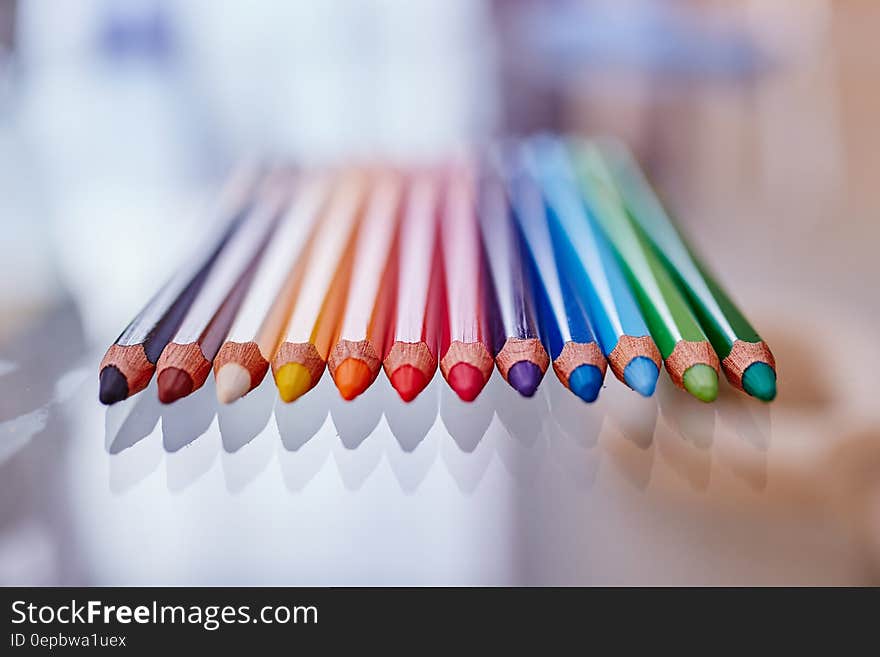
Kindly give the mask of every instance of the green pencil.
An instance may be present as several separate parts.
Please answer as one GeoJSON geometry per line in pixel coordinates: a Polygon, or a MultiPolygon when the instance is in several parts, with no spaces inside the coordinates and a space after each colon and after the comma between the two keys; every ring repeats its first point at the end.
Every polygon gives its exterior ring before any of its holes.
{"type": "Polygon", "coordinates": [[[736,388],[764,401],[772,401],[776,395],[776,381],[775,360],[768,346],[699,259],[680,233],[660,202],[636,161],[622,144],[604,141],[599,147],[603,154],[632,219],[651,243],[665,265],[686,295],[719,358],[726,377],[736,388]]]}
{"type": "Polygon", "coordinates": [[[631,221],[612,177],[598,148],[592,144],[586,143],[572,148],[573,158],[586,202],[611,243],[619,258],[652,335],[660,351],[672,381],[700,400],[710,402],[717,398],[719,361],[699,323],[670,275],[631,221]]]}

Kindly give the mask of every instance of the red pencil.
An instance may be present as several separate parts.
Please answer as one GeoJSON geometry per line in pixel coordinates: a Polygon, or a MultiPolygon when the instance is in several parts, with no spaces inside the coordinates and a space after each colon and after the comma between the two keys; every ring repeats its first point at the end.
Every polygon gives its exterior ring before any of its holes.
{"type": "Polygon", "coordinates": [[[440,243],[444,264],[447,314],[446,320],[447,332],[442,336],[440,369],[452,389],[465,401],[473,401],[483,389],[491,374],[494,364],[492,347],[487,315],[487,287],[486,272],[482,260],[482,247],[475,206],[474,176],[469,166],[459,165],[450,170],[441,222],[440,243]]]}
{"type": "Polygon", "coordinates": [[[437,244],[438,238],[439,181],[435,173],[415,174],[407,186],[404,214],[399,228],[397,256],[397,284],[392,346],[384,358],[384,369],[392,385],[404,401],[410,402],[426,387],[436,372],[438,351],[443,324],[446,320],[443,269],[437,244]]]}

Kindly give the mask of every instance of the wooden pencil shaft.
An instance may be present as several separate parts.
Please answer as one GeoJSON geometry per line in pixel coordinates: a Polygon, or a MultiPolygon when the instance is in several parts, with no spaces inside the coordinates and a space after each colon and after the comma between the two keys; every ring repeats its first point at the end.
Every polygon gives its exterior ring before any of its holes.
{"type": "Polygon", "coordinates": [[[476,219],[472,173],[463,167],[452,171],[446,193],[446,203],[443,213],[442,248],[446,276],[447,310],[450,340],[465,343],[483,342],[488,338],[482,299],[484,293],[482,275],[480,235],[476,219]]]}
{"type": "Polygon", "coordinates": [[[120,334],[115,343],[124,346],[144,343],[148,359],[155,364],[165,344],[170,340],[220,252],[246,215],[249,207],[249,196],[256,184],[260,172],[255,166],[248,164],[238,168],[224,186],[210,211],[205,215],[211,219],[207,237],[203,235],[192,238],[198,246],[174,274],[120,334]]]}
{"type": "MultiPolygon", "coordinates": [[[[427,173],[417,175],[409,184],[404,215],[401,223],[398,255],[400,276],[397,290],[394,339],[401,342],[416,343],[424,340],[426,327],[426,313],[428,312],[431,286],[437,264],[434,257],[438,228],[437,224],[439,195],[437,177],[427,173]]],[[[431,349],[436,349],[436,345],[431,345],[431,349]]]]}
{"type": "Polygon", "coordinates": [[[556,267],[550,236],[546,231],[546,219],[540,191],[534,183],[523,175],[519,174],[509,180],[510,195],[519,227],[522,232],[533,268],[533,275],[539,283],[539,291],[545,302],[541,307],[550,314],[563,342],[567,342],[572,340],[565,312],[565,303],[561,284],[556,267]]]}
{"type": "Polygon", "coordinates": [[[239,280],[235,284],[214,315],[199,338],[199,345],[206,360],[212,362],[226,338],[236,315],[254,278],[256,266],[259,260],[259,251],[239,280]]]}
{"type": "Polygon", "coordinates": [[[274,190],[266,190],[256,202],[251,212],[228,242],[219,256],[203,286],[175,335],[172,341],[178,344],[186,344],[196,342],[218,309],[250,266],[263,247],[281,212],[286,199],[285,195],[274,190]]]}
{"type": "Polygon", "coordinates": [[[585,192],[586,200],[618,255],[651,333],[664,359],[668,358],[680,341],[696,342],[708,340],[684,298],[667,272],[635,229],[627,214],[621,198],[596,148],[586,145],[577,149],[575,157],[581,184],[585,192]]]}
{"type": "MultiPolygon", "coordinates": [[[[366,182],[358,171],[343,173],[334,186],[330,200],[320,220],[315,237],[309,249],[304,277],[291,315],[288,321],[283,341],[294,344],[305,344],[315,339],[317,325],[330,289],[341,267],[350,267],[350,262],[346,263],[346,248],[352,240],[356,230],[366,182]]],[[[329,301],[339,306],[339,299],[329,301]]],[[[326,358],[326,351],[321,355],[326,358]]]]}
{"type": "Polygon", "coordinates": [[[532,169],[540,181],[547,201],[549,221],[560,268],[568,279],[579,281],[575,289],[583,294],[592,324],[606,356],[612,354],[622,336],[643,337],[650,335],[641,312],[607,240],[595,226],[578,191],[575,178],[564,144],[557,139],[547,138],[532,144],[532,169]]]}
{"type": "Polygon", "coordinates": [[[612,169],[615,181],[620,189],[630,216],[653,246],[656,252],[687,294],[710,340],[721,358],[726,358],[737,339],[749,342],[760,342],[761,338],[752,326],[713,277],[708,274],[705,267],[667,213],[637,163],[621,144],[607,142],[600,145],[601,149],[612,169]]]}
{"type": "Polygon", "coordinates": [[[316,173],[297,182],[292,203],[281,220],[262,259],[247,296],[236,317],[228,337],[231,342],[256,342],[264,358],[269,361],[280,337],[293,300],[285,294],[286,288],[290,286],[301,257],[307,246],[328,190],[328,181],[325,176],[316,173]]]}
{"type": "Polygon", "coordinates": [[[552,359],[556,359],[566,344],[572,342],[584,344],[596,342],[585,308],[572,292],[567,292],[569,285],[560,279],[542,193],[536,181],[524,168],[521,153],[516,153],[514,161],[508,163],[508,187],[517,223],[522,233],[529,257],[527,261],[528,270],[534,282],[536,307],[542,337],[552,359]]]}
{"type": "Polygon", "coordinates": [[[377,348],[382,349],[383,335],[377,339],[368,333],[374,319],[374,312],[379,299],[380,286],[383,282],[383,276],[387,269],[397,226],[402,189],[402,181],[396,173],[387,171],[378,176],[373,185],[368,204],[360,229],[354,257],[351,282],[338,339],[354,342],[365,340],[378,341],[377,348]]]}
{"type": "Polygon", "coordinates": [[[483,177],[480,184],[479,205],[479,217],[486,257],[493,284],[502,336],[496,336],[496,345],[500,346],[508,337],[525,340],[537,338],[538,334],[530,281],[526,280],[523,265],[520,238],[514,224],[503,183],[495,176],[490,174],[483,177]]]}

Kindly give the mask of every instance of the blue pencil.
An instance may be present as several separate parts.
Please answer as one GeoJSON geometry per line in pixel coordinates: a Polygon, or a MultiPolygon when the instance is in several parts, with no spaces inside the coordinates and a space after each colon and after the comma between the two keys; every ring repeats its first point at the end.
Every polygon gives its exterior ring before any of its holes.
{"type": "Polygon", "coordinates": [[[577,282],[576,291],[583,300],[605,355],[616,377],[641,395],[649,398],[654,392],[660,372],[661,356],[607,240],[594,223],[579,192],[565,145],[560,139],[549,136],[541,136],[528,141],[527,167],[540,181],[547,205],[550,229],[563,278],[577,282]]]}
{"type": "Polygon", "coordinates": [[[504,153],[502,166],[515,218],[528,254],[528,274],[532,278],[540,333],[558,378],[573,393],[586,402],[595,401],[603,384],[607,363],[594,335],[584,306],[569,287],[569,283],[560,276],[556,261],[544,203],[538,183],[524,168],[520,153],[509,149],[504,153]]]}

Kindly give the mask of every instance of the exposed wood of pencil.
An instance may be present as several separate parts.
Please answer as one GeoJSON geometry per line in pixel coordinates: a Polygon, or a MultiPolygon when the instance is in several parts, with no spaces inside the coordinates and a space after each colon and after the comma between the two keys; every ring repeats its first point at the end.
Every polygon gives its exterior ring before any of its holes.
{"type": "Polygon", "coordinates": [[[659,370],[663,361],[656,344],[650,335],[637,337],[626,335],[621,335],[618,340],[613,350],[606,356],[609,365],[616,377],[620,380],[626,382],[625,373],[627,366],[637,358],[646,358],[652,361],[659,370]]]}
{"type": "Polygon", "coordinates": [[[746,370],[756,363],[767,363],[775,372],[776,368],[776,361],[768,345],[763,341],[755,342],[740,340],[736,340],[727,356],[721,362],[722,367],[730,383],[739,390],[744,391],[743,376],[746,370]]]}
{"type": "Polygon", "coordinates": [[[244,395],[259,385],[268,370],[271,358],[275,353],[303,277],[305,258],[301,255],[307,251],[310,238],[328,191],[328,181],[325,176],[314,174],[303,178],[297,182],[293,201],[272,237],[271,242],[263,256],[247,296],[240,308],[226,340],[220,349],[214,362],[218,399],[227,403],[244,395]]]}
{"type": "Polygon", "coordinates": [[[553,235],[560,268],[568,276],[578,278],[577,292],[582,292],[596,336],[615,376],[627,385],[633,385],[643,394],[653,394],[656,377],[627,380],[626,367],[636,358],[646,358],[653,362],[659,373],[662,360],[635,299],[609,245],[588,214],[581,198],[565,145],[558,138],[540,137],[529,141],[529,166],[539,180],[547,202],[550,227],[553,235]]]}
{"type": "Polygon", "coordinates": [[[293,401],[316,385],[324,370],[333,339],[337,331],[350,279],[352,255],[358,232],[358,223],[361,216],[365,186],[364,175],[357,171],[348,171],[340,176],[333,189],[330,200],[322,215],[307,256],[304,276],[281,342],[271,362],[274,377],[283,401],[293,401]],[[294,376],[289,376],[294,370],[293,366],[300,366],[301,370],[294,376]]]}
{"type": "Polygon", "coordinates": [[[626,212],[624,203],[598,149],[594,145],[582,144],[576,150],[575,158],[581,183],[586,191],[586,199],[620,258],[655,341],[664,359],[671,378],[676,385],[684,388],[684,373],[694,365],[705,365],[719,372],[720,363],[706,336],[681,293],[662,264],[639,235],[626,212]]]}
{"type": "Polygon", "coordinates": [[[393,343],[385,356],[383,365],[387,376],[403,399],[410,402],[432,379],[437,368],[437,352],[446,317],[443,267],[438,244],[439,191],[437,175],[430,172],[419,172],[408,182],[404,212],[399,229],[398,245],[396,249],[397,267],[397,282],[394,310],[393,343]]]}
{"type": "Polygon", "coordinates": [[[263,187],[252,211],[223,250],[177,332],[158,360],[159,386],[160,399],[166,403],[194,391],[203,385],[215,356],[227,334],[237,311],[252,279],[259,257],[276,222],[287,201],[285,181],[275,176],[263,187]],[[164,370],[174,370],[163,377],[164,370]]]}
{"type": "Polygon", "coordinates": [[[495,361],[499,371],[503,378],[507,381],[510,368],[520,362],[528,362],[534,364],[544,374],[549,364],[549,358],[547,352],[538,338],[523,339],[519,338],[507,338],[496,356],[495,361]]]}
{"type": "Polygon", "coordinates": [[[130,323],[108,350],[99,367],[102,377],[106,368],[113,368],[124,380],[108,386],[101,382],[101,399],[106,403],[114,403],[143,390],[148,384],[155,370],[155,365],[162,351],[179,327],[223,247],[240,223],[251,192],[259,175],[259,169],[249,165],[238,168],[225,185],[208,216],[219,219],[206,237],[199,239],[201,245],[130,323]]]}
{"type": "Polygon", "coordinates": [[[402,189],[402,182],[398,173],[388,170],[376,174],[372,182],[372,188],[354,252],[350,284],[338,333],[328,357],[328,369],[343,397],[349,400],[363,392],[377,376],[389,342],[393,319],[392,315],[397,266],[393,251],[398,221],[402,189]],[[365,368],[354,362],[337,371],[349,360],[364,364],[365,368]]]}
{"type": "Polygon", "coordinates": [[[733,302],[714,277],[709,275],[705,266],[685,239],[661,203],[636,161],[622,144],[606,141],[599,145],[611,167],[616,182],[622,193],[631,217],[652,243],[664,263],[688,295],[695,311],[720,360],[726,376],[733,385],[742,391],[743,372],[754,363],[765,363],[775,370],[775,360],[769,348],[741,311],[733,302]]]}
{"type": "Polygon", "coordinates": [[[570,377],[576,369],[584,365],[592,365],[604,373],[606,365],[604,356],[596,342],[588,343],[581,343],[569,341],[565,343],[560,353],[553,362],[553,369],[559,379],[565,387],[570,388],[570,377]]]}
{"type": "Polygon", "coordinates": [[[486,281],[482,258],[481,240],[476,215],[472,173],[468,166],[457,166],[450,171],[442,218],[441,245],[444,261],[448,334],[448,343],[441,348],[440,368],[443,375],[461,398],[471,401],[490,378],[494,360],[486,313],[486,281]],[[482,383],[470,375],[451,378],[451,372],[460,364],[475,368],[482,378],[482,383]]]}

